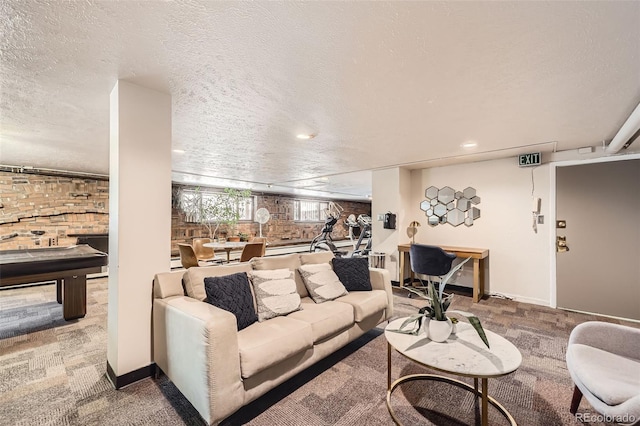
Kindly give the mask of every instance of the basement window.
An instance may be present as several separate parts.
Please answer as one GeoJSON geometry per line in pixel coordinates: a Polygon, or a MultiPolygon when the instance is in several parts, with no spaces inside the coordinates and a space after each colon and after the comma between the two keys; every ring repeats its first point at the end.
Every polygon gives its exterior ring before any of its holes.
{"type": "Polygon", "coordinates": [[[329,204],[328,202],[307,200],[294,200],[294,221],[305,222],[323,222],[326,218],[326,210],[329,204]]]}
{"type": "MultiPolygon", "coordinates": [[[[214,202],[220,192],[204,192],[190,190],[186,190],[181,193],[180,204],[186,215],[186,222],[200,222],[200,217],[201,207],[203,202],[214,202]]],[[[255,196],[250,196],[239,201],[236,207],[240,221],[253,221],[255,200],[255,196]]],[[[215,220],[215,217],[207,218],[210,221],[215,220]]]]}

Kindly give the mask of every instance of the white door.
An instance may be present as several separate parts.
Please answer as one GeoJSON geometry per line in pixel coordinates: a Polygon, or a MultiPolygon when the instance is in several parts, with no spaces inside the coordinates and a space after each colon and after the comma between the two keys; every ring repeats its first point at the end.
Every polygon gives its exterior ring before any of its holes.
{"type": "Polygon", "coordinates": [[[564,240],[568,251],[563,251],[562,241],[556,255],[556,273],[557,307],[573,310],[640,320],[640,159],[627,160],[560,167],[556,168],[556,224],[556,237],[564,240]]]}

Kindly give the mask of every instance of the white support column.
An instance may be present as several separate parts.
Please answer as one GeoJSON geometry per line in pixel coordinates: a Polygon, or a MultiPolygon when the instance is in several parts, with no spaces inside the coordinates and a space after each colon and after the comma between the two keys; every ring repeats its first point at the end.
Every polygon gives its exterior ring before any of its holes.
{"type": "Polygon", "coordinates": [[[170,270],[171,196],[171,95],[144,88],[121,80],[116,83],[110,95],[110,181],[108,316],[107,372],[114,385],[118,388],[150,375],[152,368],[151,315],[152,299],[152,280],[156,273],[170,270]]]}
{"type": "Polygon", "coordinates": [[[372,185],[373,189],[372,196],[372,249],[377,252],[383,252],[387,254],[385,267],[390,273],[392,280],[397,281],[399,277],[399,261],[397,248],[398,244],[410,242],[406,232],[406,228],[412,219],[407,219],[411,195],[411,184],[410,171],[398,167],[394,168],[374,171],[372,175],[372,185]],[[383,229],[383,222],[378,220],[378,215],[388,212],[396,213],[396,230],[383,229]]]}

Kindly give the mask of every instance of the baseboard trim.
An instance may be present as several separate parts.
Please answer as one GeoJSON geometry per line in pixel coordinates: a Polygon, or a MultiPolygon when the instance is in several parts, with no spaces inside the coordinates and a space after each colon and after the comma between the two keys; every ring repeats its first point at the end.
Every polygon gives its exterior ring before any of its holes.
{"type": "Polygon", "coordinates": [[[148,377],[152,377],[155,373],[157,364],[153,363],[149,365],[130,372],[120,376],[116,376],[113,369],[107,360],[107,375],[109,379],[114,386],[116,390],[120,389],[131,384],[148,377]]]}
{"type": "MultiPolygon", "coordinates": [[[[452,284],[447,284],[446,289],[447,292],[452,291],[466,295],[472,296],[473,292],[473,288],[465,286],[461,286],[452,284]]],[[[400,289],[403,288],[399,286],[399,281],[391,281],[392,287],[394,289],[400,289]]],[[[411,285],[408,279],[405,279],[404,287],[411,285]]],[[[420,282],[414,279],[414,283],[420,285],[420,282]]]]}
{"type": "MultiPolygon", "coordinates": [[[[392,286],[397,287],[399,287],[400,280],[391,280],[391,282],[392,286]]],[[[404,281],[403,286],[407,286],[411,284],[411,279],[409,278],[405,278],[404,281]]],[[[413,282],[418,283],[419,283],[419,281],[415,279],[414,280],[413,282]]]]}
{"type": "Polygon", "coordinates": [[[567,311],[572,312],[590,315],[592,315],[619,320],[632,322],[640,324],[640,320],[616,316],[614,316],[603,314],[585,311],[576,310],[571,308],[566,308],[558,306],[557,310],[558,309],[567,311]]]}
{"type": "Polygon", "coordinates": [[[470,296],[474,295],[473,294],[473,289],[472,287],[462,286],[451,284],[447,284],[445,290],[446,291],[448,292],[452,290],[456,292],[470,296]]]}

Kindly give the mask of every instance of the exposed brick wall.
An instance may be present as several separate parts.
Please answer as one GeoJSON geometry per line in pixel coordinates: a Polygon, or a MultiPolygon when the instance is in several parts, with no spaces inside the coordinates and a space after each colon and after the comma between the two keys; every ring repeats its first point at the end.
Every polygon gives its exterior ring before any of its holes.
{"type": "Polygon", "coordinates": [[[102,180],[0,172],[0,250],[46,246],[53,243],[62,246],[75,244],[76,238],[67,235],[78,233],[108,233],[108,181],[102,180]],[[34,233],[43,232],[41,236],[34,233]]]}
{"type": "MultiPolygon", "coordinates": [[[[0,250],[48,246],[51,240],[61,246],[76,244],[76,239],[68,234],[108,233],[108,180],[102,180],[0,172],[0,250]],[[44,231],[43,235],[36,235],[31,231],[44,231]]],[[[256,194],[256,208],[265,207],[272,214],[269,222],[263,226],[263,234],[271,245],[308,242],[320,233],[323,222],[293,222],[294,197],[286,195],[256,194]]],[[[174,205],[172,209],[171,250],[174,256],[178,255],[177,243],[190,242],[194,237],[208,237],[208,231],[201,225],[186,222],[183,213],[174,205]]],[[[342,220],[350,214],[371,214],[371,203],[339,201],[344,210],[342,220]]],[[[237,232],[255,236],[259,236],[259,224],[255,222],[240,222],[237,226],[237,232]]],[[[335,239],[348,238],[348,230],[341,219],[336,225],[332,235],[335,239]]],[[[222,225],[217,232],[230,235],[230,231],[222,225]]],[[[174,185],[174,189],[185,187],[180,185],[174,185]]]]}
{"type": "MultiPolygon", "coordinates": [[[[310,242],[322,229],[324,222],[293,222],[295,197],[287,195],[265,194],[256,194],[256,209],[263,207],[271,213],[270,219],[262,228],[262,235],[268,239],[270,245],[310,242]]],[[[186,222],[183,214],[175,205],[172,211],[172,255],[178,255],[177,243],[190,243],[193,238],[204,237],[209,237],[208,230],[202,225],[186,222]]],[[[344,209],[342,220],[350,214],[371,214],[371,203],[344,201],[337,201],[344,209]]],[[[258,222],[242,221],[237,224],[237,233],[244,233],[250,237],[259,236],[259,226],[258,222]]],[[[332,237],[337,240],[348,237],[348,229],[341,219],[334,227],[332,237]]],[[[219,229],[216,235],[231,235],[230,231],[223,225],[219,229]]]]}

